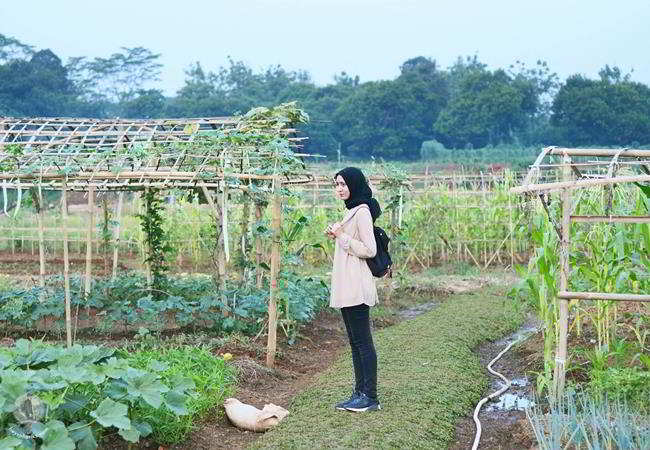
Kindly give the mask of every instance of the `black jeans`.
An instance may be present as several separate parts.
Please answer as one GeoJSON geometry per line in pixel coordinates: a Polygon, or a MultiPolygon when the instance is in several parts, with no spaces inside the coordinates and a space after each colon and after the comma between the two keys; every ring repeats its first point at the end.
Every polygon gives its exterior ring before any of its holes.
{"type": "Polygon", "coordinates": [[[364,304],[340,308],[346,328],[352,352],[352,357],[355,376],[355,390],[364,393],[372,399],[377,399],[377,357],[370,329],[369,306],[364,304]]]}

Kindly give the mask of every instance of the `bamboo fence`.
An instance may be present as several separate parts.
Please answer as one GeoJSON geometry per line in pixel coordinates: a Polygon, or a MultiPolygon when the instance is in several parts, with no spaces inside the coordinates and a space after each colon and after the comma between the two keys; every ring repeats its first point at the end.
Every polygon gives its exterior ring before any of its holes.
{"type": "Polygon", "coordinates": [[[573,216],[573,212],[582,198],[580,195],[574,197],[574,190],[597,186],[607,187],[603,201],[608,201],[611,206],[612,185],[628,183],[650,182],[650,150],[618,149],[580,149],[547,147],[540,154],[520,186],[510,189],[513,194],[536,194],[544,202],[542,195],[560,192],[562,204],[562,215],[561,224],[554,224],[560,238],[560,276],[558,281],[559,329],[555,357],[555,362],[553,382],[553,399],[561,399],[564,391],[567,356],[569,315],[569,301],[598,300],[640,302],[650,302],[650,295],[601,292],[572,292],[568,290],[571,268],[569,264],[570,234],[572,223],[650,223],[650,216],[573,216]],[[538,177],[542,168],[555,168],[561,171],[562,181],[539,183],[538,177]],[[562,157],[561,162],[551,160],[549,164],[542,164],[545,158],[562,157]],[[618,171],[623,167],[629,172],[619,176],[618,171]],[[586,162],[581,158],[592,158],[586,162]],[[644,173],[628,173],[636,171],[644,173]]]}
{"type": "MultiPolygon", "coordinates": [[[[449,228],[441,224],[442,229],[432,235],[426,217],[418,225],[419,231],[411,227],[410,236],[402,242],[404,265],[413,264],[428,267],[438,262],[465,261],[483,268],[493,263],[512,265],[523,261],[529,250],[529,240],[526,232],[518,228],[526,219],[521,217],[525,210],[514,194],[504,194],[505,177],[496,174],[443,176],[431,175],[426,177],[416,176],[408,178],[412,189],[405,191],[398,216],[406,218],[421,215],[420,210],[427,211],[433,218],[445,217],[444,221],[454,221],[449,228]]],[[[91,206],[70,215],[78,225],[68,225],[70,251],[79,256],[93,247],[95,256],[102,245],[114,248],[113,263],[114,274],[117,263],[117,251],[132,259],[136,257],[141,259],[146,253],[134,214],[141,213],[131,200],[124,200],[124,193],[119,194],[122,205],[115,194],[102,192],[95,195],[108,196],[110,207],[120,219],[109,242],[103,241],[100,230],[95,227],[90,237],[85,214],[89,215],[91,221],[99,223],[100,207],[90,213],[91,206]]],[[[190,261],[196,269],[210,260],[210,247],[200,234],[200,230],[211,222],[209,215],[213,209],[201,204],[190,217],[183,217],[183,229],[196,230],[195,234],[173,235],[171,243],[177,251],[179,263],[190,261]]],[[[25,253],[34,255],[41,237],[26,210],[22,219],[0,220],[0,249],[13,254],[25,253]]],[[[304,210],[306,214],[322,214],[324,209],[341,209],[341,204],[334,203],[330,180],[315,177],[314,181],[292,188],[298,195],[297,204],[292,207],[304,210]]],[[[44,246],[50,258],[61,253],[60,217],[49,213],[42,230],[44,246]]],[[[243,214],[245,206],[231,203],[231,217],[243,214]]],[[[374,189],[379,201],[383,204],[382,189],[374,189]]],[[[176,214],[174,205],[170,205],[168,212],[170,219],[176,214]]],[[[382,179],[374,177],[370,180],[376,187],[382,179]]],[[[268,243],[264,247],[270,251],[268,243]]]]}

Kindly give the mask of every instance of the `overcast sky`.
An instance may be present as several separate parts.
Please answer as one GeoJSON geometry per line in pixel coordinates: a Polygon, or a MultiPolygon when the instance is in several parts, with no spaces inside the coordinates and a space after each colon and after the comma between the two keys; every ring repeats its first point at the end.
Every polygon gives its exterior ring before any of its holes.
{"type": "Polygon", "coordinates": [[[519,59],[532,66],[538,58],[544,60],[562,79],[577,72],[596,78],[598,70],[606,64],[617,65],[625,72],[633,70],[632,79],[650,85],[650,0],[548,0],[542,1],[520,0],[231,0],[152,1],[132,0],[23,0],[19,5],[16,1],[0,0],[0,32],[40,49],[49,48],[65,61],[72,56],[106,57],[124,47],[142,46],[162,55],[162,81],[155,85],[171,95],[184,84],[184,70],[194,61],[200,61],[205,69],[214,70],[227,64],[227,56],[243,61],[256,72],[276,63],[289,70],[306,69],[318,85],[331,84],[334,75],[343,71],[360,77],[362,81],[394,78],[405,60],[417,56],[431,57],[445,69],[460,55],[475,55],[491,68],[505,67],[519,59]]]}

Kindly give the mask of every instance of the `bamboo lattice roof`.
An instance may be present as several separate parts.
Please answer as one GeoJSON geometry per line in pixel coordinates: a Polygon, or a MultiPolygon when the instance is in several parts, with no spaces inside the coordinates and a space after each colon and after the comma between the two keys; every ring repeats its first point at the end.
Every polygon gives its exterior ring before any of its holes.
{"type": "Polygon", "coordinates": [[[541,152],[520,185],[511,189],[512,193],[540,193],[556,191],[567,188],[583,188],[593,186],[635,182],[650,182],[650,150],[624,149],[585,149],[546,147],[541,152]],[[563,158],[567,158],[567,162],[573,173],[573,179],[569,181],[560,181],[548,183],[537,183],[542,170],[556,169],[564,166],[563,158]]]}
{"type": "Polygon", "coordinates": [[[304,182],[311,179],[300,160],[303,154],[297,153],[302,138],[296,137],[291,121],[295,108],[286,115],[286,104],[275,108],[258,108],[241,117],[188,118],[144,120],[58,118],[0,118],[0,180],[3,188],[24,188],[39,185],[46,189],[59,189],[65,184],[68,189],[85,190],[91,186],[100,190],[134,190],[146,188],[186,188],[201,185],[216,187],[221,180],[228,179],[237,183],[243,180],[271,180],[281,177],[283,182],[304,182]]]}

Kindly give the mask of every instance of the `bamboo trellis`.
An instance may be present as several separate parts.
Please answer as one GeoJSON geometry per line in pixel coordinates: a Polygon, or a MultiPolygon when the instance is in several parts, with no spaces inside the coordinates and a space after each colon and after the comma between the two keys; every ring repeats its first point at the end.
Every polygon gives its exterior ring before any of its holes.
{"type": "MultiPolygon", "coordinates": [[[[2,190],[17,189],[19,200],[24,189],[37,188],[40,196],[41,190],[61,190],[63,194],[64,274],[66,290],[65,308],[67,343],[71,345],[71,321],[68,264],[68,235],[66,193],[74,190],[88,192],[90,221],[86,239],[85,294],[89,294],[92,257],[92,240],[93,192],[112,191],[138,191],[150,189],[203,189],[209,202],[215,211],[216,220],[220,220],[227,207],[225,203],[216,206],[212,198],[212,192],[226,189],[229,183],[246,190],[245,183],[257,180],[265,184],[257,189],[273,195],[274,227],[280,228],[280,219],[275,217],[281,209],[281,186],[310,181],[311,177],[305,170],[297,150],[303,138],[295,137],[296,130],[291,127],[291,122],[300,122],[304,117],[291,103],[272,109],[258,108],[241,117],[143,120],[50,118],[0,118],[0,181],[2,190]],[[276,110],[285,116],[273,116],[276,110]]],[[[274,239],[272,246],[267,358],[267,365],[274,366],[276,332],[275,313],[276,284],[279,267],[279,241],[274,239]]],[[[39,204],[39,245],[41,285],[44,285],[44,244],[42,215],[43,205],[39,204]]],[[[118,223],[122,200],[121,195],[118,207],[118,223]]]]}
{"type": "MultiPolygon", "coordinates": [[[[500,264],[519,264],[528,252],[530,240],[517,227],[522,219],[522,205],[507,193],[507,200],[496,198],[497,192],[492,189],[498,186],[507,186],[515,180],[507,181],[524,175],[513,173],[487,173],[478,175],[470,174],[447,175],[433,174],[409,176],[408,184],[414,187],[405,193],[403,216],[415,207],[415,203],[426,205],[431,201],[447,203],[449,219],[456,217],[455,211],[459,213],[453,232],[433,241],[430,236],[424,236],[420,239],[403,242],[405,253],[402,261],[405,266],[412,263],[426,268],[438,261],[456,259],[474,264],[482,269],[496,261],[500,264]],[[483,226],[483,233],[470,232],[461,222],[467,219],[467,215],[474,216],[483,226]],[[445,202],[453,197],[458,197],[460,201],[445,202]],[[488,210],[492,211],[492,215],[485,214],[488,210]]],[[[327,208],[341,208],[340,204],[334,202],[332,194],[331,177],[316,176],[313,181],[295,186],[292,190],[299,195],[298,204],[292,206],[313,211],[327,208]]],[[[8,223],[4,226],[0,221],[0,242],[15,253],[15,240],[23,250],[32,242],[32,251],[38,239],[36,228],[30,228],[30,223],[8,223]]],[[[175,238],[171,241],[178,249],[179,262],[187,255],[198,265],[207,255],[207,248],[198,248],[189,241],[175,238]]],[[[128,230],[121,230],[126,234],[119,236],[120,230],[116,230],[113,243],[117,251],[117,244],[130,253],[134,247],[140,252],[144,251],[133,238],[128,236],[128,230]]],[[[69,241],[76,244],[80,251],[85,239],[81,234],[84,230],[80,228],[70,228],[69,241]]],[[[45,227],[45,241],[57,240],[51,233],[57,229],[57,224],[45,227]]],[[[372,189],[380,203],[384,205],[384,192],[380,189],[372,189]]],[[[383,177],[370,177],[370,183],[376,187],[381,184],[383,177]]],[[[185,224],[195,227],[205,222],[188,220],[185,224]]],[[[100,239],[94,239],[94,243],[100,243],[100,239]]]]}
{"type": "Polygon", "coordinates": [[[514,193],[537,194],[544,204],[543,195],[560,191],[562,203],[562,224],[553,223],[560,238],[560,278],[558,282],[559,320],[559,333],[556,350],[553,383],[553,395],[555,399],[561,398],[564,390],[567,355],[569,300],[598,300],[644,302],[650,302],[650,294],[629,294],[598,292],[573,292],[568,290],[570,269],[569,264],[570,232],[572,222],[621,223],[650,223],[650,216],[618,216],[612,215],[582,216],[572,215],[581,197],[573,199],[573,190],[596,186],[604,186],[608,188],[609,204],[611,206],[612,187],[617,184],[626,183],[650,183],[650,150],[618,149],[583,149],[547,147],[540,154],[520,186],[510,189],[514,193]],[[536,183],[541,169],[557,168],[561,170],[562,181],[548,183],[536,183]],[[553,157],[561,157],[562,161],[543,164],[544,160],[553,157]],[[618,174],[620,167],[625,167],[628,171],[623,175],[618,174]],[[576,158],[604,158],[581,161],[576,158]]]}

